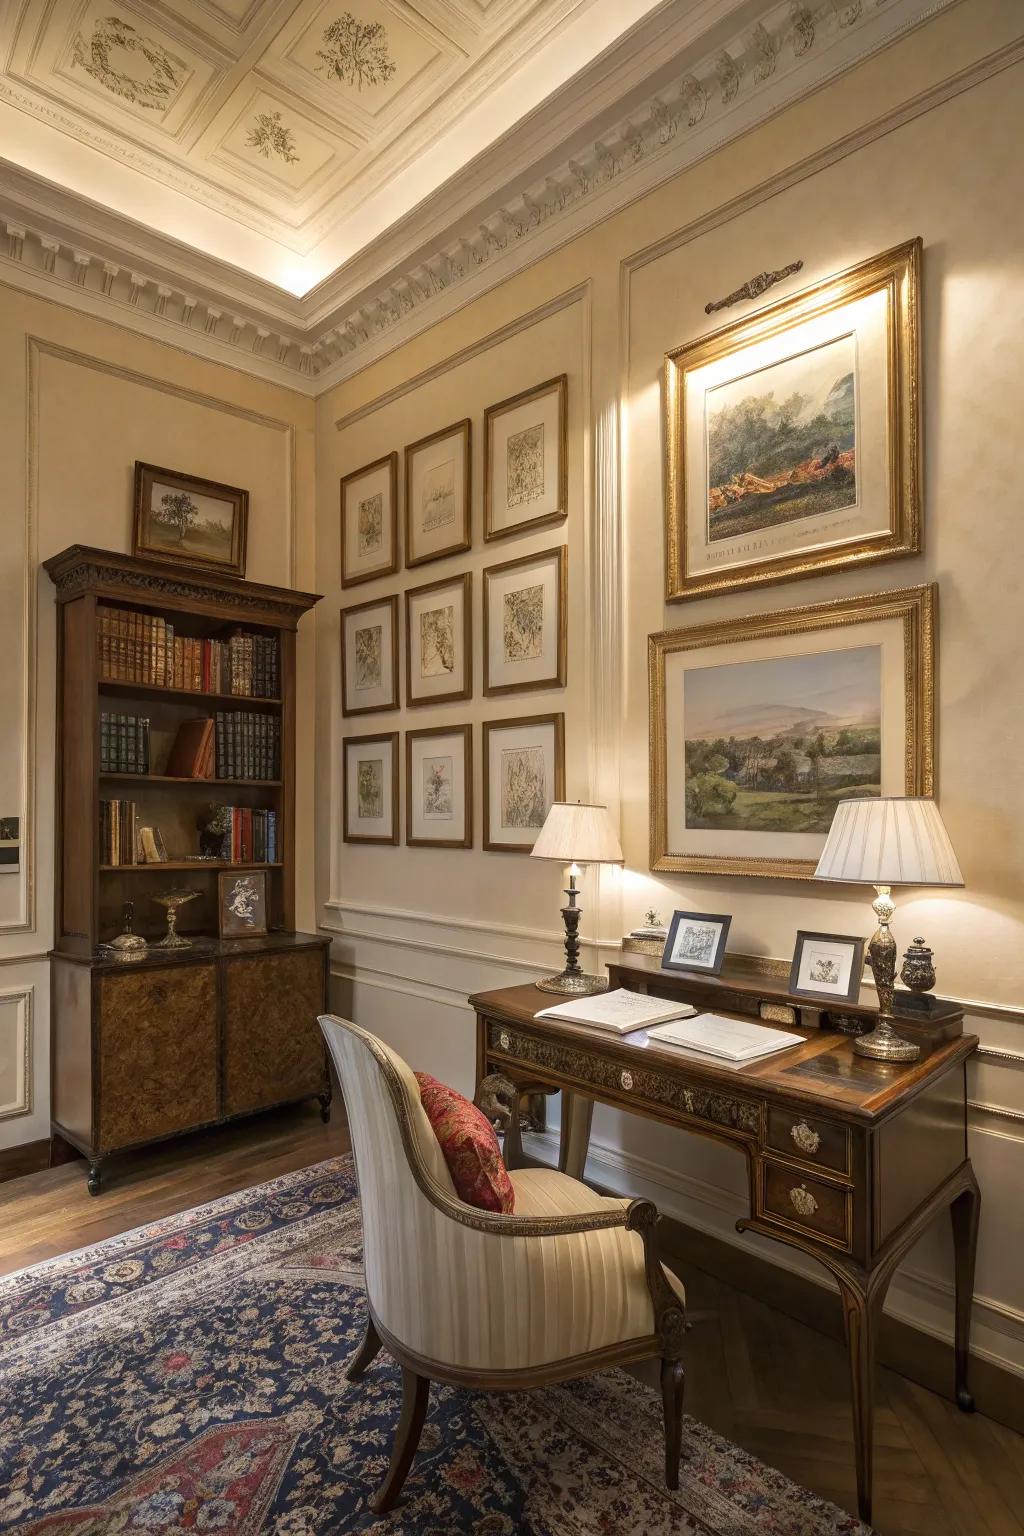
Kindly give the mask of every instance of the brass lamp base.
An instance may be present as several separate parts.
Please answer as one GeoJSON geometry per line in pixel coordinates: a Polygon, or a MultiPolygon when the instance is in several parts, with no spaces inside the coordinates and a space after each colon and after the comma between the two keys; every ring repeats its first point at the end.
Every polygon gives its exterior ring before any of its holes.
{"type": "Polygon", "coordinates": [[[890,1021],[886,1018],[880,1017],[875,1027],[870,1033],[855,1038],[853,1048],[855,1054],[875,1059],[891,1061],[909,1061],[917,1059],[920,1054],[920,1046],[901,1037],[895,1032],[890,1021]]]}
{"type": "Polygon", "coordinates": [[[897,1035],[892,1025],[891,1012],[893,1001],[897,948],[889,927],[894,911],[890,887],[878,884],[876,898],[872,905],[879,926],[868,945],[868,958],[873,974],[880,1005],[876,1026],[870,1033],[856,1038],[853,1044],[853,1053],[869,1058],[895,1062],[916,1060],[920,1054],[920,1046],[897,1035]]]}
{"type": "Polygon", "coordinates": [[[563,971],[562,973],[538,981],[534,984],[539,990],[549,993],[568,996],[587,996],[607,991],[609,984],[607,979],[580,971],[575,972],[563,971]]]}

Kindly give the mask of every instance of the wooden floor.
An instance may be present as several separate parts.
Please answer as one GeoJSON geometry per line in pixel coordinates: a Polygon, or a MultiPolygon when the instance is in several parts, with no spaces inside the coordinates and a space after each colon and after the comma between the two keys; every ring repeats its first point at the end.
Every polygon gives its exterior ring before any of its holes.
{"type": "MultiPolygon", "coordinates": [[[[696,1320],[687,1345],[687,1410],[799,1483],[850,1510],[855,1508],[851,1431],[845,1355],[842,1346],[699,1270],[684,1270],[690,1313],[696,1320]]],[[[104,1168],[108,1186],[97,1200],[87,1196],[83,1163],[74,1162],[0,1185],[0,1274],[348,1150],[347,1136],[339,1117],[325,1128],[314,1107],[265,1117],[182,1140],[104,1168]]],[[[1024,1536],[1024,1438],[980,1415],[962,1416],[951,1403],[888,1371],[880,1372],[876,1429],[876,1529],[884,1536],[1024,1536]]]]}

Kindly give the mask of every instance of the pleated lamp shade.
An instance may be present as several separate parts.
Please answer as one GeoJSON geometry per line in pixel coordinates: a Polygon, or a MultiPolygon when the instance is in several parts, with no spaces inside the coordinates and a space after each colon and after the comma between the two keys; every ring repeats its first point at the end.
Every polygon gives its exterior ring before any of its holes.
{"type": "Polygon", "coordinates": [[[532,857],[554,860],[564,864],[623,863],[623,855],[617,834],[606,806],[579,803],[553,802],[531,852],[532,857]]]}
{"type": "Polygon", "coordinates": [[[814,876],[819,879],[887,886],[911,885],[958,887],[964,884],[959,864],[934,800],[918,798],[874,798],[840,800],[814,876]]]}

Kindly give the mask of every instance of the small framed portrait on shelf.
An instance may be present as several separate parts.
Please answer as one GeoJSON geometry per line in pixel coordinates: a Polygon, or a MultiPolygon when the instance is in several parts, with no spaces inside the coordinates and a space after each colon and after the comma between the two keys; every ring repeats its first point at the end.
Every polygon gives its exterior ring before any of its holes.
{"type": "Polygon", "coordinates": [[[405,591],[406,663],[406,702],[409,707],[470,698],[472,693],[472,574],[465,573],[405,591]]]}
{"type": "Polygon", "coordinates": [[[662,968],[678,971],[695,972],[716,975],[721,971],[724,960],[731,916],[727,915],[674,911],[662,957],[662,968]]]}
{"type": "Polygon", "coordinates": [[[483,569],[484,654],[484,694],[490,696],[565,685],[567,640],[567,546],[561,546],[483,569]]]}
{"type": "Polygon", "coordinates": [[[559,522],[567,516],[567,376],[563,374],[486,409],[484,419],[484,489],[485,539],[489,540],[559,522]]]}
{"type": "Polygon", "coordinates": [[[530,853],[553,802],[565,798],[564,714],[557,713],[485,722],[483,728],[483,846],[484,850],[530,853]]]}
{"type": "Polygon", "coordinates": [[[858,1000],[863,972],[865,944],[863,938],[800,930],[797,936],[790,977],[790,992],[804,997],[852,1003],[858,1000]]]}
{"type": "Polygon", "coordinates": [[[405,566],[409,568],[469,549],[471,544],[471,422],[468,418],[405,447],[405,566]]]}
{"type": "Polygon", "coordinates": [[[398,631],[399,616],[397,595],[341,609],[342,713],[351,716],[399,708],[399,654],[398,631]]]}
{"type": "Polygon", "coordinates": [[[267,876],[265,871],[254,870],[220,872],[218,876],[218,931],[221,939],[235,939],[265,937],[268,932],[267,894],[267,876]]]}
{"type": "Polygon", "coordinates": [[[472,797],[472,725],[444,726],[406,732],[406,841],[408,846],[470,848],[473,840],[472,797]]]}
{"type": "Polygon", "coordinates": [[[244,577],[245,569],[249,494],[247,490],[135,461],[132,554],[180,566],[244,577]]]}
{"type": "Polygon", "coordinates": [[[398,569],[398,454],[393,452],[341,478],[340,487],[341,551],[341,586],[348,587],[393,573],[398,569]]]}
{"type": "Polygon", "coordinates": [[[343,840],[350,843],[374,843],[395,845],[399,844],[399,807],[398,732],[388,732],[344,740],[342,769],[343,789],[343,840]]]}

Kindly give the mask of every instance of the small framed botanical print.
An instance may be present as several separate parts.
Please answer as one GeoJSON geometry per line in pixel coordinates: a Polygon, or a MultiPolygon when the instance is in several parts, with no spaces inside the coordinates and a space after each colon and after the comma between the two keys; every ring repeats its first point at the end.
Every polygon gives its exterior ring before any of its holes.
{"type": "Polygon", "coordinates": [[[790,977],[790,992],[806,997],[853,1003],[858,999],[863,972],[864,942],[862,937],[827,934],[800,930],[797,936],[790,977]]]}
{"type": "Polygon", "coordinates": [[[485,722],[483,728],[483,846],[485,850],[530,853],[553,801],[565,798],[564,715],[559,713],[485,722]]]}
{"type": "Polygon", "coordinates": [[[132,554],[201,570],[216,570],[243,577],[245,570],[249,494],[246,490],[136,461],[135,467],[132,554]]]}
{"type": "Polygon", "coordinates": [[[567,547],[563,545],[539,553],[483,569],[484,653],[484,694],[489,696],[565,685],[567,637],[567,547]]]}
{"type": "Polygon", "coordinates": [[[467,848],[472,846],[473,834],[472,811],[472,726],[445,726],[406,732],[406,841],[409,846],[467,848]]]}
{"type": "Polygon", "coordinates": [[[468,418],[405,447],[405,566],[409,568],[469,549],[471,544],[471,422],[468,418]]]}
{"type": "Polygon", "coordinates": [[[471,573],[466,573],[409,590],[405,592],[407,706],[412,706],[469,698],[472,693],[472,672],[471,573]]]}
{"type": "Polygon", "coordinates": [[[342,713],[345,717],[399,708],[399,688],[398,599],[396,594],[378,600],[352,606],[341,610],[342,713]]]}
{"type": "Polygon", "coordinates": [[[490,541],[522,530],[556,523],[567,517],[567,375],[562,375],[486,409],[484,420],[484,484],[485,538],[490,541]]]}
{"type": "Polygon", "coordinates": [[[350,843],[376,843],[397,845],[399,841],[399,808],[398,731],[346,739],[343,744],[343,840],[350,843]]]}
{"type": "Polygon", "coordinates": [[[661,962],[662,968],[680,971],[696,971],[708,974],[719,974],[723,963],[732,916],[674,911],[661,962]]]}
{"type": "Polygon", "coordinates": [[[219,937],[231,939],[266,936],[268,932],[266,877],[266,871],[242,871],[238,872],[223,872],[218,875],[218,903],[219,937]]]}
{"type": "Polygon", "coordinates": [[[397,464],[397,451],[343,477],[340,482],[341,516],[341,586],[348,587],[392,573],[398,569],[397,464]]]}

